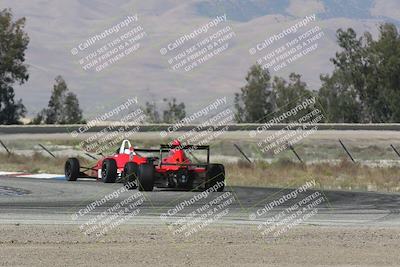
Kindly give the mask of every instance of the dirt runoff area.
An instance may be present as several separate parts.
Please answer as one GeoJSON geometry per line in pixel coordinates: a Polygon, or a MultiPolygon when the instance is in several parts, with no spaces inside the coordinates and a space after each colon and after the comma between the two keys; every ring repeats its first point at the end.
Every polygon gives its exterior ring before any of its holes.
{"type": "Polygon", "coordinates": [[[113,230],[100,239],[96,240],[91,239],[81,233],[77,225],[0,225],[0,266],[218,266],[380,266],[399,266],[400,260],[400,228],[340,227],[300,226],[289,231],[282,236],[275,239],[263,237],[255,226],[233,226],[215,225],[207,227],[189,237],[176,236],[164,225],[125,225],[113,230]]]}

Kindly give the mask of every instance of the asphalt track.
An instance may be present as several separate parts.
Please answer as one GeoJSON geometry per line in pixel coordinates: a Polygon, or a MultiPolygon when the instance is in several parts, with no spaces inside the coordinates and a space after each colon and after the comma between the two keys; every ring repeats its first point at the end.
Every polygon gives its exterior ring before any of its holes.
{"type": "MultiPolygon", "coordinates": [[[[84,216],[73,217],[78,211],[85,208],[89,204],[121,188],[122,184],[106,184],[94,181],[86,181],[68,182],[64,180],[18,178],[3,176],[0,179],[0,224],[20,223],[25,224],[80,224],[95,216],[135,194],[138,190],[131,190],[121,193],[118,198],[110,199],[84,216]]],[[[319,191],[327,200],[318,205],[318,212],[313,216],[302,222],[302,224],[337,226],[400,226],[400,194],[365,192],[319,191]]],[[[181,218],[206,204],[227,192],[235,200],[228,206],[229,212],[218,220],[217,224],[258,224],[265,221],[265,217],[250,218],[254,214],[268,203],[290,193],[293,189],[235,187],[227,186],[224,192],[219,193],[215,192],[209,194],[207,198],[203,198],[187,206],[169,219],[181,218]]],[[[125,222],[129,224],[165,224],[166,221],[160,218],[160,214],[166,214],[185,201],[192,199],[202,192],[187,192],[155,189],[155,191],[144,193],[144,202],[139,204],[140,212],[125,222]]],[[[296,199],[289,200],[269,211],[268,216],[276,214],[316,191],[309,190],[298,195],[296,199]]]]}

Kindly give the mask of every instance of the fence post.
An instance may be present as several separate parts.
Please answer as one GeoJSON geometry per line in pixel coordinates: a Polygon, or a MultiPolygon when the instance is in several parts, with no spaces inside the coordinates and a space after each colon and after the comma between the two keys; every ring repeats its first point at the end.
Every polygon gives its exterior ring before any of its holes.
{"type": "Polygon", "coordinates": [[[6,151],[7,151],[8,155],[11,155],[11,153],[9,149],[7,147],[3,142],[3,141],[0,140],[1,145],[3,146],[6,151]]]}
{"type": "Polygon", "coordinates": [[[354,164],[355,162],[355,160],[354,159],[348,150],[340,139],[339,140],[339,141],[341,145],[345,151],[352,161],[354,164]]]}
{"type": "Polygon", "coordinates": [[[288,142],[288,146],[295,155],[300,162],[303,163],[302,159],[300,157],[296,151],[295,151],[294,147],[290,144],[288,142]]]}
{"type": "Polygon", "coordinates": [[[95,160],[96,160],[98,159],[88,153],[85,152],[85,156],[86,155],[91,158],[95,160]]]}
{"type": "Polygon", "coordinates": [[[54,158],[56,158],[56,156],[41,144],[38,145],[45,150],[47,152],[54,158]]]}
{"type": "Polygon", "coordinates": [[[240,148],[237,144],[234,144],[234,146],[245,158],[251,165],[252,163],[252,162],[247,156],[240,148]]]}
{"type": "Polygon", "coordinates": [[[391,147],[398,156],[400,157],[400,154],[395,147],[391,144],[390,145],[391,147]]]}

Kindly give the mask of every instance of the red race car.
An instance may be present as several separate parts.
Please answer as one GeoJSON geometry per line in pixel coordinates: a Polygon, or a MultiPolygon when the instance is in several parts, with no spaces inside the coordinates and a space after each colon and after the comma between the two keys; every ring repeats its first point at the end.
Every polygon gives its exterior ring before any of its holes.
{"type": "Polygon", "coordinates": [[[118,178],[131,188],[139,187],[139,191],[152,191],[154,187],[163,188],[176,188],[189,190],[194,189],[208,189],[213,187],[217,191],[223,191],[225,180],[225,172],[223,164],[209,164],[210,152],[209,146],[200,146],[190,145],[182,146],[179,141],[175,140],[169,145],[160,145],[160,149],[134,149],[128,140],[124,140],[121,145],[120,149],[114,155],[106,157],[98,161],[96,165],[92,167],[81,167],[77,158],[69,158],[65,165],[65,176],[68,181],[75,181],[80,177],[88,177],[100,179],[106,183],[114,183],[118,178]],[[191,153],[192,150],[207,150],[207,163],[193,163],[184,151],[191,153]],[[138,154],[140,152],[159,153],[159,157],[145,157],[138,154]],[[167,157],[163,157],[164,153],[168,153],[167,157]]]}

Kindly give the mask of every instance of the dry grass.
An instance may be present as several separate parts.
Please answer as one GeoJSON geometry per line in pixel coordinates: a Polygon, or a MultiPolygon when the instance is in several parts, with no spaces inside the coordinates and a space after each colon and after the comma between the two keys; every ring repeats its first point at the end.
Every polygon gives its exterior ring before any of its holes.
{"type": "MultiPolygon", "coordinates": [[[[61,157],[53,158],[45,156],[37,152],[30,156],[12,154],[10,155],[4,154],[0,154],[0,171],[16,171],[32,173],[39,173],[43,172],[50,173],[63,173],[64,165],[68,157],[61,157]]],[[[88,160],[81,158],[78,159],[84,164],[88,163],[88,160]]]]}
{"type": "Polygon", "coordinates": [[[258,162],[253,165],[243,162],[239,162],[236,164],[226,164],[227,179],[229,185],[252,186],[285,187],[295,187],[303,184],[311,179],[314,179],[319,182],[319,187],[325,189],[353,190],[366,191],[400,192],[400,167],[371,167],[353,163],[343,159],[339,164],[327,163],[319,163],[308,165],[293,162],[289,160],[282,159],[273,163],[258,162]]]}

